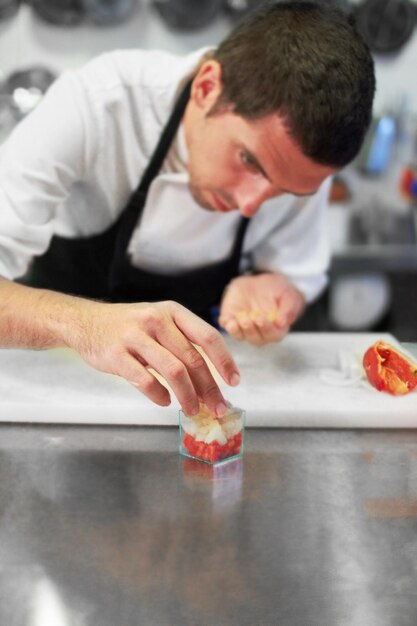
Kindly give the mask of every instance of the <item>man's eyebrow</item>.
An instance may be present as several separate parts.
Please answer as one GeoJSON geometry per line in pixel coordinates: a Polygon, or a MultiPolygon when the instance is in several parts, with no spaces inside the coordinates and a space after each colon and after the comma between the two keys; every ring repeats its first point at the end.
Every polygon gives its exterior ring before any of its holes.
{"type": "MultiPolygon", "coordinates": [[[[246,148],[246,152],[249,157],[260,172],[271,182],[271,180],[267,173],[260,163],[256,157],[251,151],[246,148]]],[[[311,192],[299,193],[284,189],[281,189],[282,193],[287,193],[293,195],[297,197],[307,197],[312,195],[316,193],[318,189],[312,190],[311,192]]]]}
{"type": "Polygon", "coordinates": [[[263,176],[267,178],[267,180],[271,181],[271,180],[267,173],[260,163],[256,157],[251,151],[246,148],[246,150],[245,148],[247,154],[253,162],[254,164],[257,168],[261,172],[263,176]]]}
{"type": "MultiPolygon", "coordinates": [[[[246,147],[245,150],[248,156],[253,162],[259,171],[271,182],[271,180],[267,173],[258,160],[254,154],[249,150],[246,147]]],[[[282,193],[287,193],[293,195],[297,197],[307,197],[315,194],[319,190],[317,189],[313,190],[309,192],[299,193],[284,189],[280,189],[282,193]]]]}
{"type": "Polygon", "coordinates": [[[284,193],[286,193],[299,197],[307,197],[312,195],[316,193],[317,191],[317,189],[310,192],[301,193],[297,193],[289,190],[284,189],[280,190],[284,193]]]}

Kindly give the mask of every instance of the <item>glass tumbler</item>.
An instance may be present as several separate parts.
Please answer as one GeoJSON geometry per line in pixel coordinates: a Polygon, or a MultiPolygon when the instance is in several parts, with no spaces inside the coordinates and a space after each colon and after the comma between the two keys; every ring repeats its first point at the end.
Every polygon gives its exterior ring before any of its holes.
{"type": "Polygon", "coordinates": [[[245,411],[229,404],[227,413],[221,419],[214,416],[205,405],[200,405],[200,412],[194,416],[186,416],[182,410],[179,411],[179,450],[181,455],[211,464],[221,463],[242,456],[244,451],[245,415],[245,411]]]}

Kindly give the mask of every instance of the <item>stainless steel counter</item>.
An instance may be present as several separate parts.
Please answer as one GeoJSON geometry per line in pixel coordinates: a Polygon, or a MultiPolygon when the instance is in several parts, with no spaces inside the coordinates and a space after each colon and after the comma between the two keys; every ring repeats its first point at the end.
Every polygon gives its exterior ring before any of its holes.
{"type": "Polygon", "coordinates": [[[417,622],[417,431],[248,430],[246,454],[242,460],[212,469],[204,464],[178,457],[176,428],[12,426],[1,425],[0,436],[0,626],[414,626],[417,622]]]}

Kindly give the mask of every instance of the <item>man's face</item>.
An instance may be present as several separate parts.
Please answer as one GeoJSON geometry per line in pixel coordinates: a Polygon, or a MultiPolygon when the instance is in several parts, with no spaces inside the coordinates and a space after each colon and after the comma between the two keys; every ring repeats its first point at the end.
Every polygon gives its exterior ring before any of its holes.
{"type": "Polygon", "coordinates": [[[275,113],[254,121],[249,121],[226,109],[211,116],[206,115],[216,101],[221,89],[220,82],[216,82],[216,72],[221,67],[212,60],[203,65],[193,84],[193,93],[185,117],[184,126],[189,158],[190,190],[197,203],[208,210],[223,212],[238,210],[244,217],[252,217],[266,200],[289,192],[298,195],[308,195],[316,191],[324,179],[335,172],[335,168],[320,165],[305,157],[288,133],[283,122],[275,113]]]}

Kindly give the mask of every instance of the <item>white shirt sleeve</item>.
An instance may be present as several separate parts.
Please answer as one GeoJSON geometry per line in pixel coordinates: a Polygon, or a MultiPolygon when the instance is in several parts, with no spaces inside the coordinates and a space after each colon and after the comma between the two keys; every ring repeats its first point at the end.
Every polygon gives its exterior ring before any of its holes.
{"type": "Polygon", "coordinates": [[[44,253],[47,249],[54,231],[54,222],[58,207],[68,196],[71,185],[77,180],[81,180],[87,167],[91,164],[97,152],[95,129],[97,125],[96,115],[89,109],[81,82],[76,79],[73,73],[67,72],[54,83],[35,110],[16,127],[0,150],[0,274],[11,280],[25,273],[33,257],[44,253]]]}
{"type": "Polygon", "coordinates": [[[330,248],[328,237],[326,219],[327,202],[331,182],[330,178],[325,180],[316,194],[307,198],[292,198],[290,205],[285,208],[278,206],[280,199],[268,201],[265,205],[265,215],[269,212],[276,215],[281,211],[281,217],[262,240],[255,246],[251,254],[253,267],[258,271],[279,272],[285,275],[304,295],[308,303],[318,297],[327,284],[327,277],[326,273],[330,262],[330,248]]]}

